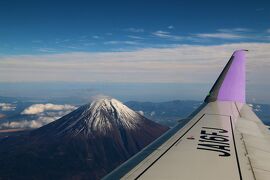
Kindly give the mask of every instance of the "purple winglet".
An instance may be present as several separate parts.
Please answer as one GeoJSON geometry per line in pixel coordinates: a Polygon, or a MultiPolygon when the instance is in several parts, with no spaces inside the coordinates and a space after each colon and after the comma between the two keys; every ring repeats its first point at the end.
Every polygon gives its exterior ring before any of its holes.
{"type": "Polygon", "coordinates": [[[218,93],[217,100],[220,101],[233,101],[245,103],[245,78],[246,80],[245,71],[245,51],[247,50],[238,50],[233,53],[233,55],[234,59],[233,59],[232,63],[225,76],[218,93]]]}

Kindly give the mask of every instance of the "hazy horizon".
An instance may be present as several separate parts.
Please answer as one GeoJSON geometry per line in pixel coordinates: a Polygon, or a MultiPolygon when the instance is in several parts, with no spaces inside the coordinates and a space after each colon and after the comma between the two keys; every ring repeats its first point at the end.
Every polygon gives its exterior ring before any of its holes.
{"type": "MultiPolygon", "coordinates": [[[[41,83],[36,82],[26,83],[0,83],[1,88],[0,92],[0,96],[4,97],[27,98],[38,100],[45,100],[66,99],[77,98],[85,103],[90,102],[91,98],[95,96],[102,95],[110,96],[124,102],[129,101],[141,101],[160,102],[176,100],[188,100],[203,101],[215,81],[207,83],[199,83],[195,84],[187,83],[78,83],[56,82],[46,82],[41,83]]],[[[247,91],[247,103],[255,103],[270,104],[270,98],[264,98],[268,96],[266,91],[257,92],[257,86],[248,84],[247,91]]],[[[270,88],[266,84],[265,88],[270,88]]]]}

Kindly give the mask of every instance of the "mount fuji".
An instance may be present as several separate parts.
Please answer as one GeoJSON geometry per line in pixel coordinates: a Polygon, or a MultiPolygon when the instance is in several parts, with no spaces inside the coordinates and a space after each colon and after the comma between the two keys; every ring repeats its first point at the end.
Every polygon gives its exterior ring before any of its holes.
{"type": "Polygon", "coordinates": [[[40,128],[32,131],[27,134],[16,137],[8,137],[0,140],[0,179],[99,179],[108,173],[154,140],[164,133],[169,128],[151,121],[140,114],[130,109],[119,101],[112,98],[102,98],[85,105],[55,121],[40,128]]]}

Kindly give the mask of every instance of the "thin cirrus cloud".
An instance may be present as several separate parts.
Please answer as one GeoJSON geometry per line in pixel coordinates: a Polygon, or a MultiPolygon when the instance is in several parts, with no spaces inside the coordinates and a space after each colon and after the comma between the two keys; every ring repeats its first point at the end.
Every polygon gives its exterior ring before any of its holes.
{"type": "Polygon", "coordinates": [[[136,39],[141,40],[146,39],[144,37],[132,35],[128,35],[126,36],[132,39],[136,39]]]}
{"type": "Polygon", "coordinates": [[[131,27],[124,30],[126,31],[136,33],[141,33],[145,31],[143,28],[137,28],[131,27]]]}
{"type": "Polygon", "coordinates": [[[222,32],[239,32],[237,33],[242,32],[250,32],[254,30],[247,28],[237,27],[239,28],[233,28],[229,29],[225,28],[218,29],[217,31],[222,32]]]}
{"type": "Polygon", "coordinates": [[[127,45],[136,45],[139,43],[135,41],[105,41],[104,44],[107,45],[124,45],[122,44],[127,45]]]}
{"type": "Polygon", "coordinates": [[[199,33],[195,34],[195,36],[201,38],[216,39],[220,39],[235,40],[251,38],[248,35],[248,33],[252,32],[252,30],[247,28],[240,28],[240,27],[238,28],[225,29],[227,28],[219,29],[217,29],[217,32],[211,33],[199,33]]]}
{"type": "Polygon", "coordinates": [[[45,53],[52,53],[57,52],[57,50],[53,48],[38,48],[38,50],[37,51],[45,53]]]}
{"type": "Polygon", "coordinates": [[[247,37],[245,36],[240,34],[230,33],[223,33],[219,32],[221,33],[202,33],[196,34],[197,37],[202,38],[209,38],[224,39],[242,39],[247,37]]]}
{"type": "Polygon", "coordinates": [[[158,31],[153,32],[152,35],[154,35],[156,37],[163,38],[171,40],[183,40],[183,37],[175,35],[172,35],[170,32],[158,30],[158,31]]]}
{"type": "Polygon", "coordinates": [[[99,39],[101,37],[97,35],[95,35],[91,37],[94,39],[99,39]]]}
{"type": "Polygon", "coordinates": [[[257,32],[252,29],[240,27],[232,28],[221,28],[217,29],[213,32],[197,33],[189,33],[183,32],[181,36],[174,31],[175,27],[171,25],[163,28],[167,30],[161,30],[151,31],[140,28],[128,28],[120,30],[123,35],[121,40],[113,36],[110,32],[110,37],[106,36],[94,35],[85,35],[81,36],[77,39],[57,39],[55,42],[55,46],[44,46],[39,48],[35,47],[36,52],[43,53],[58,53],[70,51],[93,51],[93,47],[97,50],[106,51],[115,51],[115,48],[120,49],[127,49],[134,48],[136,49],[144,47],[162,47],[168,45],[168,43],[178,43],[193,44],[197,43],[201,44],[205,43],[210,44],[216,44],[216,40],[222,40],[222,42],[235,42],[244,41],[261,42],[265,42],[269,40],[268,31],[270,30],[265,30],[262,32],[257,32]]]}

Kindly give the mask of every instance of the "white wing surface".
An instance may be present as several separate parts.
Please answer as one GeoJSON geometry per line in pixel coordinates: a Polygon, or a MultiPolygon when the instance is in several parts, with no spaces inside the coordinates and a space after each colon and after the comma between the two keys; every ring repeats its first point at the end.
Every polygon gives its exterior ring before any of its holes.
{"type": "Polygon", "coordinates": [[[106,176],[104,179],[160,179],[165,180],[169,179],[200,180],[268,180],[270,179],[270,133],[268,129],[254,113],[250,107],[245,103],[245,50],[239,50],[234,52],[232,56],[219,77],[210,91],[203,104],[191,115],[166,133],[122,165],[106,176]]]}

